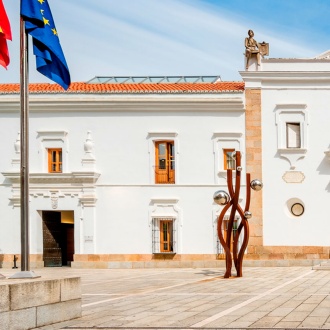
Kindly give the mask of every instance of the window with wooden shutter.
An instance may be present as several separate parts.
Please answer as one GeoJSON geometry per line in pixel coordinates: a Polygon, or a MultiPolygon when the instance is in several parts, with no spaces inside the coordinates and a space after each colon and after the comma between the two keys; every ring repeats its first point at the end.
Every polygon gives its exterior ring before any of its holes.
{"type": "Polygon", "coordinates": [[[159,184],[164,184],[175,183],[175,158],[174,145],[174,141],[156,141],[155,144],[155,162],[156,160],[155,169],[155,182],[159,184]]]}
{"type": "Polygon", "coordinates": [[[235,153],[235,149],[223,149],[224,168],[224,170],[231,169],[235,170],[236,168],[236,162],[235,153]]]}
{"type": "Polygon", "coordinates": [[[174,228],[175,220],[172,218],[166,218],[158,217],[153,219],[152,227],[153,225],[152,233],[152,237],[153,253],[175,253],[175,226],[174,228]]]}
{"type": "Polygon", "coordinates": [[[48,149],[48,172],[51,173],[62,173],[62,149],[48,149]]]}
{"type": "MultiPolygon", "coordinates": [[[[239,226],[241,221],[240,217],[236,216],[235,217],[233,224],[231,239],[231,243],[230,247],[231,253],[233,250],[233,240],[237,233],[237,230],[239,226]]],[[[220,242],[217,232],[216,233],[216,248],[217,258],[220,259],[225,259],[225,253],[223,248],[220,242]]],[[[226,240],[228,235],[228,229],[229,215],[226,215],[222,223],[222,230],[224,239],[226,240]]],[[[239,237],[238,244],[238,249],[240,248],[244,237],[244,234],[239,237]]]]}

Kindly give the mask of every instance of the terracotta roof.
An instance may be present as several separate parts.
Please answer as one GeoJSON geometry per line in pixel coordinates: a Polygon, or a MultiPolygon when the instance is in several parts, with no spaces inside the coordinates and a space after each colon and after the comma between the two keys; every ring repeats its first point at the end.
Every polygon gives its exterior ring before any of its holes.
{"type": "MultiPolygon", "coordinates": [[[[82,82],[74,82],[67,91],[63,90],[59,85],[46,83],[31,83],[29,86],[29,92],[32,94],[38,94],[42,93],[49,94],[64,93],[93,94],[97,94],[101,93],[106,94],[123,94],[128,93],[141,94],[154,94],[163,93],[167,94],[188,93],[213,93],[236,92],[244,92],[244,82],[227,82],[205,83],[178,83],[174,84],[170,83],[158,84],[153,83],[147,84],[107,84],[109,83],[101,84],[93,84],[82,82]]],[[[0,94],[18,94],[20,91],[20,84],[16,83],[11,84],[0,84],[0,94]]]]}

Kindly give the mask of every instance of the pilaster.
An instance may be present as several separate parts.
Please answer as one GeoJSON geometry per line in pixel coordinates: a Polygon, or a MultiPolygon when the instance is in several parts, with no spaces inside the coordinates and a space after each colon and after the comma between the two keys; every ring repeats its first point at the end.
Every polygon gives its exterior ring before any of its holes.
{"type": "MultiPolygon", "coordinates": [[[[257,88],[252,89],[246,89],[245,93],[246,99],[246,156],[246,171],[251,174],[251,179],[258,179],[262,180],[262,142],[261,119],[262,121],[261,112],[261,89],[257,88]]],[[[249,220],[250,228],[250,236],[248,248],[248,254],[255,254],[258,247],[263,245],[263,220],[262,216],[263,212],[262,198],[262,194],[252,192],[251,204],[250,209],[253,215],[253,217],[249,220]]]]}

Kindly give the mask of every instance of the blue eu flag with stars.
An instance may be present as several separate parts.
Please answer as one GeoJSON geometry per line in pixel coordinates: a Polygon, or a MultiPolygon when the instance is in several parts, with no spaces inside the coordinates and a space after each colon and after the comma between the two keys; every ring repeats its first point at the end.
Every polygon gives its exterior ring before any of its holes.
{"type": "Polygon", "coordinates": [[[36,58],[36,67],[39,72],[60,85],[65,89],[68,89],[70,82],[70,74],[60,43],[55,25],[48,2],[48,0],[21,0],[21,15],[25,23],[25,27],[26,33],[31,35],[33,40],[33,51],[36,58]]]}

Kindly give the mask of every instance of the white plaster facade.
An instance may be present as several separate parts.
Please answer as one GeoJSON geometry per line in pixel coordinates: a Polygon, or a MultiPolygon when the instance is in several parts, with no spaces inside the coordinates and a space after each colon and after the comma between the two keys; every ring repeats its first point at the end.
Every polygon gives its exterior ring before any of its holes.
{"type": "MultiPolygon", "coordinates": [[[[175,253],[182,255],[217,255],[216,219],[221,208],[213,203],[212,194],[220,188],[227,189],[223,166],[223,148],[234,148],[242,152],[244,165],[245,155],[245,131],[244,94],[240,92],[225,92],[216,94],[174,94],[158,95],[60,93],[56,94],[30,94],[30,112],[29,129],[30,153],[30,255],[43,255],[42,211],[74,211],[74,245],[75,255],[152,255],[152,218],[165,216],[175,218],[175,253]],[[175,184],[156,184],[154,171],[155,159],[155,144],[156,140],[173,140],[175,147],[175,184]],[[47,148],[61,148],[63,152],[63,173],[48,174],[47,148]]],[[[0,118],[1,146],[0,171],[2,175],[0,190],[1,227],[0,236],[0,255],[20,254],[19,145],[19,96],[11,94],[0,95],[0,118]]]]}
{"type": "MultiPolygon", "coordinates": [[[[327,52],[313,59],[262,59],[261,67],[252,61],[247,71],[240,72],[247,90],[260,91],[261,105],[248,104],[242,91],[205,92],[128,93],[31,93],[30,101],[30,255],[43,256],[43,211],[74,211],[74,249],[76,266],[114,267],[113,261],[151,261],[160,251],[155,246],[155,236],[160,235],[155,228],[156,220],[162,218],[172,220],[174,243],[172,260],[193,260],[198,263],[182,263],[183,266],[206,265],[198,261],[215,260],[218,250],[216,221],[221,209],[212,200],[213,193],[220,189],[226,190],[226,176],[223,149],[241,150],[242,155],[243,173],[248,162],[260,158],[263,184],[262,197],[255,205],[262,209],[262,217],[251,223],[251,246],[247,259],[286,259],[328,259],[330,244],[330,225],[327,206],[330,190],[330,142],[327,137],[330,114],[330,60],[327,52]],[[161,184],[155,182],[156,143],[160,141],[172,141],[174,145],[175,169],[175,183],[161,184]],[[254,112],[261,116],[261,153],[255,158],[246,154],[246,146],[251,144],[248,135],[259,131],[246,122],[253,120],[254,112]],[[48,174],[47,148],[61,148],[63,152],[63,173],[48,174]],[[297,126],[297,146],[293,148],[288,138],[288,124],[297,126]],[[300,216],[293,215],[291,208],[296,203],[303,205],[304,211],[300,216]]],[[[0,96],[0,117],[1,147],[0,171],[2,175],[0,190],[1,227],[6,229],[0,231],[0,265],[2,256],[20,254],[19,141],[19,98],[17,94],[6,93],[0,96]]],[[[244,183],[240,203],[244,205],[244,183]]],[[[168,260],[156,258],[162,266],[168,260]]]]}
{"type": "Polygon", "coordinates": [[[264,187],[263,192],[263,242],[265,246],[317,246],[330,247],[330,241],[329,200],[330,196],[330,160],[327,156],[330,145],[329,127],[330,119],[330,62],[327,52],[313,59],[263,59],[260,67],[253,65],[248,70],[240,73],[245,83],[245,89],[261,89],[262,127],[262,167],[264,187]],[[288,148],[287,141],[286,123],[296,123],[300,128],[300,148],[288,148]],[[292,215],[291,208],[294,203],[301,203],[304,207],[304,213],[300,216],[292,215]]]}

